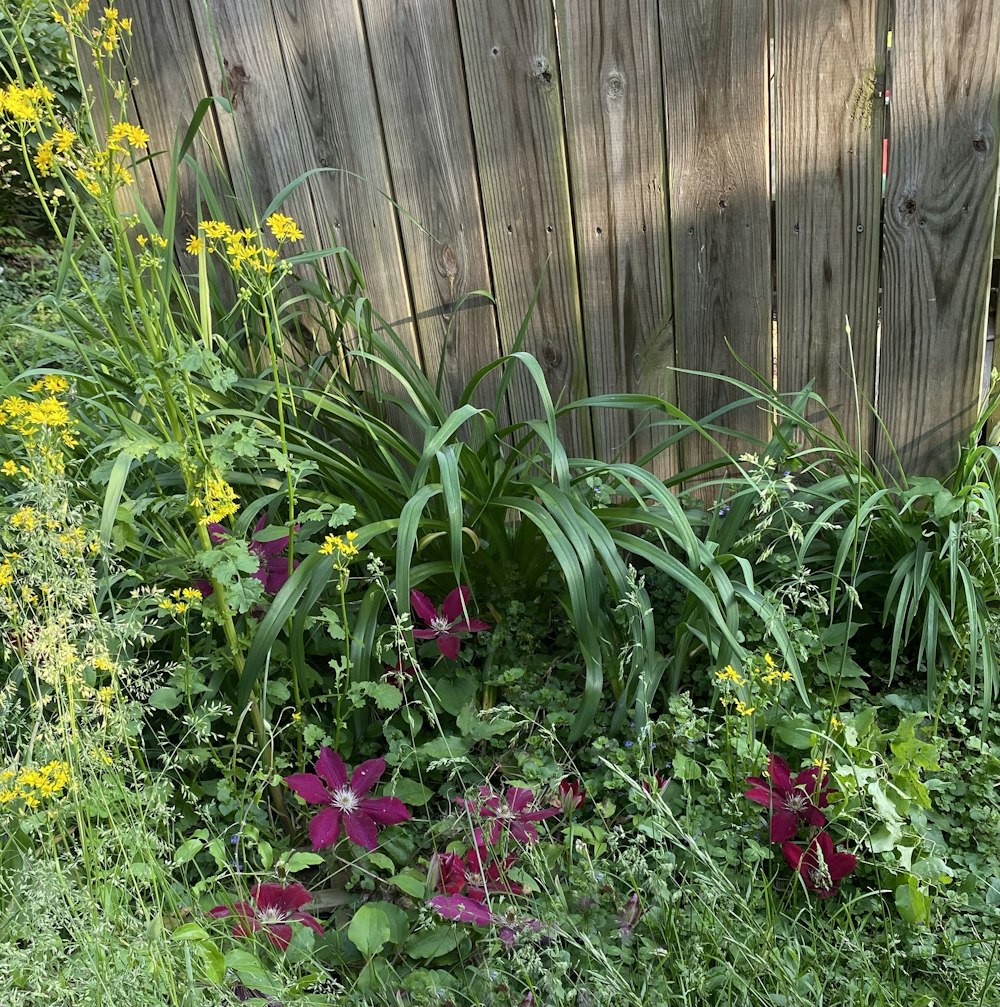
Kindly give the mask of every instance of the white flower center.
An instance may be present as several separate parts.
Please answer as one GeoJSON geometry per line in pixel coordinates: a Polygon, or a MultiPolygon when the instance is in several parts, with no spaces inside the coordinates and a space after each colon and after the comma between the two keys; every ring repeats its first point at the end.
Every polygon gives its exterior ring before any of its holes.
{"type": "Polygon", "coordinates": [[[265,907],[258,909],[257,915],[259,922],[265,925],[271,925],[285,922],[287,917],[284,911],[276,907],[265,907]]]}
{"type": "Polygon", "coordinates": [[[436,616],[430,620],[430,628],[439,632],[445,632],[450,628],[451,624],[447,618],[443,616],[436,616]]]}
{"type": "Polygon", "coordinates": [[[332,798],[332,805],[343,812],[349,813],[357,810],[360,805],[360,799],[356,793],[349,787],[345,787],[335,792],[332,798]]]}
{"type": "Polygon", "coordinates": [[[787,797],[785,801],[786,809],[793,812],[799,812],[811,805],[810,797],[802,791],[796,790],[787,797]]]}

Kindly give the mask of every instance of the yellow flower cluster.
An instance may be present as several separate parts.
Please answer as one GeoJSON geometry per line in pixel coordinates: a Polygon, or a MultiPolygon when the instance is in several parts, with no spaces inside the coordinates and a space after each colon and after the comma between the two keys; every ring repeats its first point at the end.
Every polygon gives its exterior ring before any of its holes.
{"type": "Polygon", "coordinates": [[[55,799],[70,785],[70,766],[64,761],[53,761],[41,767],[23,769],[19,771],[8,769],[0,772],[0,804],[7,804],[19,800],[23,801],[26,807],[33,809],[39,807],[43,800],[55,799]]]}
{"type": "MultiPolygon", "coordinates": [[[[76,424],[62,395],[69,390],[69,381],[58,375],[46,375],[28,387],[27,395],[10,396],[0,401],[0,427],[22,438],[28,457],[51,471],[62,472],[64,468],[62,448],[72,448],[79,444],[74,432],[76,424]]],[[[31,475],[31,468],[7,458],[0,466],[0,471],[4,476],[31,475]]],[[[19,521],[24,521],[23,530],[32,530],[28,516],[24,515],[19,521]]]]}
{"type": "Polygon", "coordinates": [[[358,536],[358,532],[348,531],[343,537],[331,534],[326,536],[318,551],[321,555],[332,555],[337,554],[340,558],[349,559],[359,554],[359,549],[354,543],[358,536]]]}
{"type": "Polygon", "coordinates": [[[232,486],[220,476],[213,474],[207,474],[202,482],[200,495],[193,497],[190,502],[191,506],[202,513],[199,522],[202,526],[219,522],[237,512],[239,499],[232,486]]]}
{"type": "Polygon", "coordinates": [[[53,11],[52,17],[55,22],[68,29],[73,25],[83,20],[89,10],[90,0],[80,0],[69,5],[65,15],[58,11],[53,11]]]}
{"type": "Polygon", "coordinates": [[[793,677],[791,673],[780,668],[769,653],[765,653],[764,658],[767,671],[762,671],[755,668],[754,674],[759,676],[762,682],[767,685],[773,685],[790,681],[793,677]]]}
{"type": "Polygon", "coordinates": [[[35,530],[38,525],[38,515],[34,508],[27,506],[22,506],[10,516],[9,520],[12,527],[20,531],[31,532],[35,530]]]}
{"type": "Polygon", "coordinates": [[[12,83],[0,89],[0,114],[22,128],[32,129],[43,117],[46,111],[46,106],[54,100],[54,95],[44,84],[25,87],[12,83]]]}
{"type": "Polygon", "coordinates": [[[723,682],[731,681],[738,687],[746,684],[747,680],[738,673],[732,665],[727,665],[723,671],[716,672],[716,678],[723,682]]]}
{"type": "Polygon", "coordinates": [[[103,15],[99,19],[100,27],[92,29],[93,47],[96,55],[100,55],[101,49],[106,55],[111,55],[119,45],[122,34],[131,34],[132,18],[121,18],[118,9],[113,6],[105,6],[103,15]]]}
{"type": "MultiPolygon", "coordinates": [[[[193,256],[205,253],[223,255],[232,269],[238,273],[256,273],[266,277],[274,272],[279,256],[278,250],[264,245],[261,234],[250,227],[237,231],[223,221],[204,220],[199,223],[199,233],[190,236],[186,245],[186,251],[193,256]]],[[[292,218],[275,212],[267,218],[266,223],[272,234],[279,244],[302,240],[305,236],[292,218]]]]}
{"type": "Polygon", "coordinates": [[[193,588],[174,589],[169,596],[161,601],[159,607],[164,610],[179,615],[183,614],[202,600],[203,596],[200,590],[193,588]]]}

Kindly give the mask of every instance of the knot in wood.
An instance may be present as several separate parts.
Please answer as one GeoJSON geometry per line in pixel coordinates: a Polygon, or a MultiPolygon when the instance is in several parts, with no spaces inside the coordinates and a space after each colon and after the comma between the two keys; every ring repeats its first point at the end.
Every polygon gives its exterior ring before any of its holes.
{"type": "Polygon", "coordinates": [[[619,100],[624,96],[625,84],[624,77],[617,71],[613,71],[607,76],[605,88],[608,99],[614,101],[619,100]]]}
{"type": "Polygon", "coordinates": [[[542,351],[542,359],[547,370],[553,370],[559,367],[562,361],[562,357],[558,350],[551,343],[547,343],[542,351]]]}
{"type": "Polygon", "coordinates": [[[904,214],[911,215],[915,213],[917,205],[915,200],[912,196],[908,196],[899,204],[899,211],[904,214]]]}
{"type": "Polygon", "coordinates": [[[453,247],[446,243],[441,246],[440,257],[440,267],[443,275],[450,279],[456,278],[459,268],[458,257],[453,247]]]}
{"type": "Polygon", "coordinates": [[[537,83],[544,85],[552,85],[552,76],[548,60],[544,56],[539,56],[534,60],[533,67],[533,75],[537,83]]]}
{"type": "Polygon", "coordinates": [[[975,151],[979,153],[985,153],[988,149],[988,143],[986,138],[983,134],[978,134],[973,137],[972,144],[975,151]]]}

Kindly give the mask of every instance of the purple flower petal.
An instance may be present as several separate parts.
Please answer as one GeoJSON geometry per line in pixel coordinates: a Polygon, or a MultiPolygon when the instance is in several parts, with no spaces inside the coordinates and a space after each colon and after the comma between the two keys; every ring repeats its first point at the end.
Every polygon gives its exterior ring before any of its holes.
{"type": "Polygon", "coordinates": [[[342,759],[338,754],[328,747],[324,746],[316,762],[316,773],[327,785],[333,791],[341,790],[347,786],[347,769],[342,759]]]}
{"type": "Polygon", "coordinates": [[[470,923],[481,926],[486,926],[493,922],[494,918],[493,914],[488,907],[479,902],[464,896],[458,895],[447,896],[439,895],[430,899],[428,904],[440,915],[447,919],[470,923]]]}
{"type": "Polygon", "coordinates": [[[776,843],[782,843],[792,839],[797,830],[799,816],[795,812],[784,809],[778,809],[773,812],[770,828],[770,841],[776,843]]]}
{"type": "Polygon", "coordinates": [[[466,614],[470,590],[468,586],[463,585],[451,591],[446,597],[442,605],[442,614],[451,624],[466,614]]]}
{"type": "Polygon", "coordinates": [[[490,630],[492,627],[487,623],[478,619],[469,619],[467,620],[460,620],[452,624],[449,628],[449,633],[472,632],[480,632],[490,630]]]}
{"type": "Polygon", "coordinates": [[[453,660],[457,658],[461,645],[459,638],[446,633],[442,633],[437,636],[438,648],[443,655],[453,660]]]}
{"type": "Polygon", "coordinates": [[[293,934],[292,927],[286,923],[275,923],[273,924],[268,924],[266,928],[267,935],[271,942],[280,950],[286,950],[291,941],[293,934]]]}
{"type": "Polygon", "coordinates": [[[311,773],[300,773],[285,777],[284,781],[292,790],[309,803],[314,804],[330,804],[331,795],[318,776],[311,773]]]}
{"type": "Polygon", "coordinates": [[[411,814],[402,801],[394,797],[385,797],[381,798],[366,799],[361,802],[360,809],[374,821],[382,826],[398,824],[411,818],[411,814]]]}
{"type": "Polygon", "coordinates": [[[373,819],[363,812],[359,810],[344,815],[343,819],[345,830],[350,840],[370,851],[376,850],[378,844],[378,837],[376,825],[373,819]]]}
{"type": "Polygon", "coordinates": [[[341,812],[338,808],[327,807],[315,815],[309,822],[309,832],[312,842],[313,850],[317,851],[334,845],[339,837],[340,829],[341,812]]]}
{"type": "Polygon", "coordinates": [[[412,610],[429,626],[431,622],[438,617],[438,612],[436,607],[430,599],[424,594],[418,590],[414,589],[410,591],[410,602],[412,610]]]}
{"type": "Polygon", "coordinates": [[[376,758],[360,764],[354,769],[351,779],[350,788],[356,795],[361,796],[369,793],[385,772],[386,764],[384,758],[376,758]]]}

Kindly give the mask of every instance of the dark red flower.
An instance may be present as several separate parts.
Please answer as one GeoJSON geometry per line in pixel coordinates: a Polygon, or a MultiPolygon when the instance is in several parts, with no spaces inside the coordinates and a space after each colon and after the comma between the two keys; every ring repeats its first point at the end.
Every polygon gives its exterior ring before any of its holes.
{"type": "MultiPolygon", "coordinates": [[[[265,540],[259,540],[255,537],[271,529],[266,524],[267,514],[261,516],[254,528],[248,548],[250,553],[258,558],[258,569],[251,576],[260,582],[266,594],[277,594],[290,577],[288,557],[284,554],[288,547],[290,539],[288,534],[265,540]]],[[[223,544],[230,536],[229,530],[219,523],[211,523],[206,526],[213,544],[223,544]]],[[[210,581],[198,580],[193,585],[201,591],[204,598],[209,596],[215,591],[210,581]]],[[[300,561],[294,559],[291,570],[298,567],[300,561]]],[[[301,526],[296,525],[295,530],[297,533],[301,526]]]]}
{"type": "Polygon", "coordinates": [[[464,860],[460,855],[452,853],[435,854],[431,857],[428,867],[428,887],[432,890],[438,889],[445,894],[450,895],[458,894],[466,884],[466,869],[464,860]]]}
{"type": "Polygon", "coordinates": [[[553,802],[564,814],[569,815],[584,805],[586,798],[586,793],[579,780],[566,778],[560,781],[557,795],[553,798],[553,802]]]}
{"type": "Polygon", "coordinates": [[[471,590],[466,586],[460,586],[448,594],[439,610],[429,598],[418,590],[410,590],[411,607],[427,628],[413,629],[413,637],[424,640],[435,639],[439,650],[445,657],[456,659],[462,643],[457,634],[486,631],[492,627],[480,619],[466,618],[467,606],[471,590]]]}
{"type": "Polygon", "coordinates": [[[827,819],[820,809],[828,805],[827,790],[821,789],[827,778],[820,781],[820,770],[815,766],[800,772],[793,781],[787,763],[779,756],[771,754],[768,762],[767,779],[749,777],[747,783],[755,785],[744,794],[746,798],[771,810],[770,836],[771,842],[784,842],[794,837],[800,821],[817,828],[826,824],[827,819]]]}
{"type": "MultiPolygon", "coordinates": [[[[672,781],[672,778],[665,777],[662,773],[656,771],[652,782],[655,783],[658,793],[662,796],[672,781]]],[[[649,794],[653,793],[651,782],[643,779],[642,784],[643,789],[649,794]]]]}
{"type": "Polygon", "coordinates": [[[484,901],[487,894],[523,895],[523,886],[507,878],[505,873],[517,858],[517,854],[510,854],[500,862],[492,857],[484,846],[475,846],[466,853],[464,862],[465,876],[469,884],[468,893],[470,897],[480,901],[484,901]]]}
{"type": "Polygon", "coordinates": [[[633,893],[628,899],[622,912],[619,917],[619,931],[624,936],[630,936],[644,912],[642,908],[638,893],[633,893]]]}
{"type": "Polygon", "coordinates": [[[286,886],[274,883],[256,884],[250,891],[250,902],[236,902],[231,906],[219,905],[209,911],[209,915],[216,918],[235,916],[238,921],[231,931],[235,937],[246,937],[263,930],[270,941],[281,950],[286,950],[292,938],[292,922],[299,922],[311,928],[322,936],[324,929],[314,917],[299,910],[313,899],[308,891],[299,883],[286,886]]]}
{"type": "Polygon", "coordinates": [[[480,926],[485,926],[495,921],[496,917],[482,902],[463,895],[439,895],[430,899],[428,904],[440,915],[447,919],[470,923],[480,926]]]}
{"type": "Polygon", "coordinates": [[[783,842],[782,849],[785,857],[791,868],[801,876],[807,888],[817,893],[820,898],[826,898],[835,894],[839,887],[840,881],[855,870],[857,862],[855,855],[836,850],[828,833],[821,831],[811,839],[805,850],[793,842],[783,842]]]}
{"type": "Polygon", "coordinates": [[[495,845],[505,830],[517,841],[524,843],[538,842],[538,833],[533,823],[560,814],[560,809],[553,807],[530,810],[535,795],[532,790],[509,786],[504,796],[494,791],[488,786],[480,786],[479,791],[484,800],[479,805],[459,798],[457,802],[485,819],[493,819],[494,823],[488,839],[489,845],[495,845]]]}
{"type": "Polygon", "coordinates": [[[347,768],[339,755],[327,747],[323,747],[315,765],[316,773],[294,774],[285,778],[285,782],[309,804],[327,805],[310,820],[309,829],[314,851],[334,845],[339,836],[341,823],[351,841],[369,850],[373,850],[378,846],[377,827],[400,823],[411,818],[410,811],[395,797],[371,798],[366,796],[378,782],[386,769],[385,760],[381,758],[366,761],[355,768],[348,784],[347,768]]]}
{"type": "Polygon", "coordinates": [[[413,678],[416,673],[414,667],[410,664],[405,664],[402,658],[393,666],[385,665],[385,681],[404,692],[409,681],[413,678]]]}

